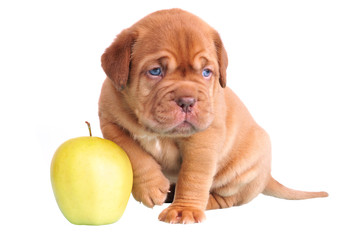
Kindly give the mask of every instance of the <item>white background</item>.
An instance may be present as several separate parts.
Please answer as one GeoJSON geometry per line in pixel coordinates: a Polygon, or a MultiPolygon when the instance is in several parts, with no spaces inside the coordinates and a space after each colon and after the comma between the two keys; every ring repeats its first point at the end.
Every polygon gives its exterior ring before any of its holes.
{"type": "Polygon", "coordinates": [[[358,1],[306,1],[184,1],[32,1],[1,1],[0,6],[0,132],[1,136],[0,155],[0,239],[138,239],[142,238],[159,239],[203,239],[210,237],[241,239],[359,239],[360,213],[359,172],[360,150],[360,9],[358,1]],[[203,224],[189,225],[168,225],[157,220],[158,215],[165,206],[148,209],[131,199],[122,218],[115,224],[97,227],[72,225],[62,215],[57,206],[51,189],[49,168],[53,153],[60,144],[70,138],[87,135],[85,120],[91,121],[94,135],[101,136],[97,115],[97,101],[105,75],[100,66],[100,56],[118,33],[152,11],[179,6],[201,17],[220,32],[229,56],[228,84],[242,99],[259,124],[265,128],[273,140],[273,176],[289,187],[305,190],[324,190],[329,192],[330,198],[299,201],[287,201],[261,195],[249,204],[234,208],[207,212],[207,219],[203,224]]]}

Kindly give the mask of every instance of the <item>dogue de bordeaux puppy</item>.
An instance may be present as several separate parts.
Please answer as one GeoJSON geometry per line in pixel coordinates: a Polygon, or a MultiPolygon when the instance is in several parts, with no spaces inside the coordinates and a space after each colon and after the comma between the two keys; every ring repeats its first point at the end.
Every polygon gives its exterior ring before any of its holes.
{"type": "Polygon", "coordinates": [[[226,85],[226,70],[228,63],[228,58],[219,34],[200,18],[180,9],[171,9],[152,13],[119,34],[114,41],[105,51],[101,59],[103,69],[107,76],[103,85],[99,102],[99,113],[101,128],[104,137],[115,142],[125,150],[131,160],[134,176],[133,197],[148,207],[163,204],[170,193],[170,184],[176,184],[173,203],[159,215],[159,220],[171,223],[192,223],[205,221],[205,210],[231,207],[247,203],[260,193],[286,199],[303,199],[328,196],[326,192],[306,192],[289,189],[274,180],[271,175],[271,148],[269,136],[254,120],[245,106],[239,99],[226,85]]]}

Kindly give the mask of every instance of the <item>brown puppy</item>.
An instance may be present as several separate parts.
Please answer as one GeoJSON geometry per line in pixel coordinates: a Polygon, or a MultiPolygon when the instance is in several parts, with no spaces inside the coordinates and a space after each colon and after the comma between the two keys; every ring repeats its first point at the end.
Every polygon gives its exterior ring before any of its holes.
{"type": "Polygon", "coordinates": [[[302,199],[327,196],[326,192],[305,192],[288,189],[277,182],[270,176],[271,154],[270,140],[266,132],[256,124],[244,105],[226,85],[227,54],[217,32],[196,16],[179,9],[173,9],[153,13],[121,32],[102,56],[102,66],[108,77],[104,82],[99,103],[99,114],[101,127],[104,137],[118,143],[127,153],[132,163],[134,175],[133,197],[150,208],[165,202],[171,183],[176,183],[176,189],[173,203],[159,215],[159,220],[172,223],[189,223],[200,222],[205,219],[204,210],[210,209],[224,208],[247,203],[260,193],[287,199],[302,199]]]}

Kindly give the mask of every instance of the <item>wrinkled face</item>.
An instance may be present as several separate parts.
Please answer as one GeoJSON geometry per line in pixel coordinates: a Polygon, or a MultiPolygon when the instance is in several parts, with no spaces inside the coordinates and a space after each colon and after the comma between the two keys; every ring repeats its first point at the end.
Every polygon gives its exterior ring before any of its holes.
{"type": "Polygon", "coordinates": [[[150,131],[162,134],[171,135],[188,135],[206,129],[211,123],[214,117],[214,109],[213,99],[215,83],[218,83],[219,72],[218,67],[215,45],[201,34],[192,32],[189,29],[172,34],[166,38],[161,38],[157,37],[152,33],[144,37],[143,41],[138,41],[134,50],[133,61],[135,63],[132,70],[130,82],[132,81],[136,84],[130,85],[134,89],[136,86],[136,91],[129,91],[134,95],[130,96],[137,99],[136,114],[142,124],[150,131]],[[159,41],[155,46],[150,43],[155,41],[159,41]]]}
{"type": "MultiPolygon", "coordinates": [[[[137,33],[128,39],[132,40],[131,47],[131,53],[129,67],[129,78],[125,80],[126,87],[121,90],[139,122],[144,128],[153,133],[169,136],[187,136],[208,128],[214,118],[214,103],[217,90],[221,88],[219,82],[221,71],[221,56],[219,57],[219,48],[223,46],[216,32],[205,23],[192,15],[185,13],[185,18],[165,17],[149,21],[145,19],[133,27],[132,31],[137,33]]],[[[223,68],[226,69],[227,59],[225,50],[222,51],[225,61],[223,68]]],[[[103,66],[106,73],[106,67],[104,63],[107,59],[103,60],[103,66]]],[[[221,86],[225,87],[225,76],[221,86]]],[[[121,37],[123,33],[118,36],[121,45],[121,37]]],[[[123,37],[125,43],[130,40],[123,37]]],[[[109,70],[108,76],[112,78],[109,70]]]]}

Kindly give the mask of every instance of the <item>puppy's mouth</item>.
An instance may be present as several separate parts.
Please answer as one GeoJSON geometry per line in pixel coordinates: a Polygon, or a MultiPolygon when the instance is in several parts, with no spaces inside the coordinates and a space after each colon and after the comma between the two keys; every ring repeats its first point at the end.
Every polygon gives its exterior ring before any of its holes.
{"type": "Polygon", "coordinates": [[[175,135],[190,135],[198,131],[198,130],[192,123],[185,119],[185,120],[180,123],[173,128],[169,131],[168,130],[168,134],[175,135]]]}
{"type": "Polygon", "coordinates": [[[179,100],[169,97],[166,99],[165,97],[157,102],[153,103],[151,107],[148,108],[144,114],[139,115],[139,119],[142,124],[148,131],[158,135],[173,137],[185,136],[189,136],[193,134],[204,130],[209,127],[214,117],[213,111],[211,106],[205,97],[194,100],[196,98],[184,97],[179,100]]]}
{"type": "Polygon", "coordinates": [[[199,117],[192,113],[185,113],[180,111],[176,111],[171,114],[167,114],[160,119],[156,117],[151,120],[147,119],[143,122],[146,127],[148,131],[165,136],[173,137],[184,136],[189,136],[195,133],[204,130],[209,124],[206,120],[206,123],[199,123],[199,117]]]}
{"type": "Polygon", "coordinates": [[[162,122],[157,122],[157,123],[153,129],[156,132],[162,135],[173,136],[188,136],[195,133],[196,132],[200,131],[201,129],[198,123],[198,120],[193,114],[189,113],[179,112],[175,113],[174,113],[173,117],[171,120],[162,122]]]}

